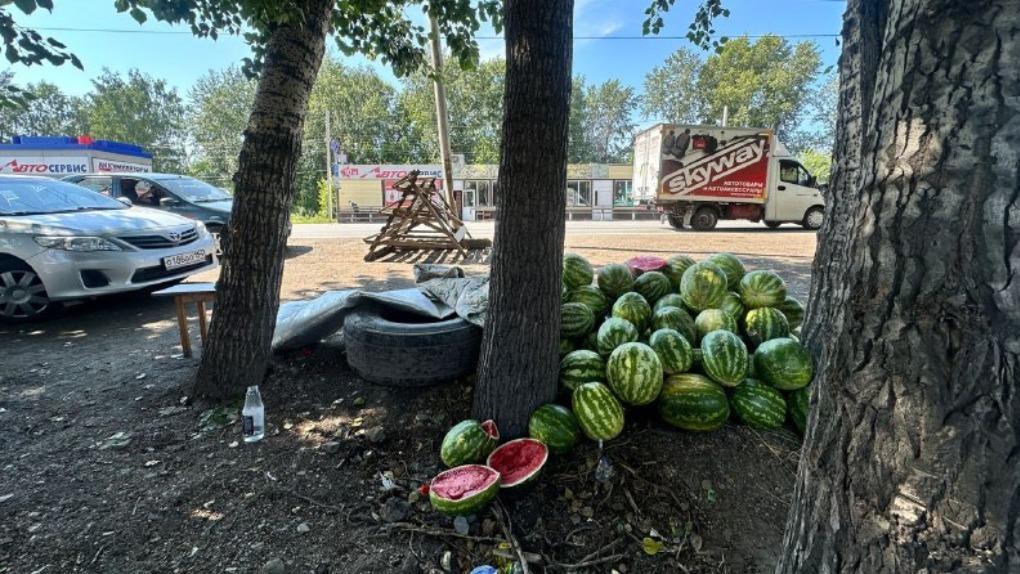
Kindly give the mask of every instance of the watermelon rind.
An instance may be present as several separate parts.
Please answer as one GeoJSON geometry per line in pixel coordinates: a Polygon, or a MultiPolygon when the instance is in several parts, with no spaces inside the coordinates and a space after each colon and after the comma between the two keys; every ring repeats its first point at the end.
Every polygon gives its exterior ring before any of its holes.
{"type": "Polygon", "coordinates": [[[606,364],[606,372],[609,386],[616,396],[624,403],[637,406],[649,404],[657,398],[663,382],[663,369],[657,354],[650,346],[635,342],[621,345],[612,352],[606,364]]]}
{"type": "Polygon", "coordinates": [[[563,283],[569,289],[574,289],[585,285],[589,285],[593,282],[594,276],[594,270],[590,263],[583,257],[577,254],[571,253],[565,253],[563,261],[563,283]]]}
{"type": "Polygon", "coordinates": [[[455,516],[474,514],[494,499],[500,490],[500,476],[498,472],[488,466],[476,464],[458,466],[438,474],[430,483],[429,495],[431,505],[438,511],[444,514],[455,516]],[[485,472],[489,477],[484,488],[466,498],[453,499],[444,497],[437,493],[436,485],[440,483],[446,478],[457,473],[466,472],[485,472]]]}
{"type": "Polygon", "coordinates": [[[529,436],[543,442],[553,453],[563,453],[570,450],[579,440],[581,433],[581,429],[573,412],[564,406],[550,403],[541,406],[533,412],[529,420],[529,436]]]}
{"type": "Polygon", "coordinates": [[[591,310],[587,305],[580,303],[565,303],[561,305],[561,321],[560,332],[561,338],[568,338],[572,339],[579,338],[584,336],[594,328],[595,318],[591,310]]]}
{"type": "Polygon", "coordinates": [[[605,294],[597,287],[593,285],[583,285],[568,292],[566,298],[566,302],[575,303],[580,303],[588,306],[591,310],[594,316],[596,322],[605,317],[610,307],[609,301],[605,294]]]}
{"type": "Polygon", "coordinates": [[[789,326],[785,315],[777,309],[770,307],[760,307],[748,311],[744,320],[744,327],[747,338],[754,348],[768,340],[789,336],[789,326]]]}
{"type": "Polygon", "coordinates": [[[617,298],[624,293],[631,291],[634,281],[634,277],[628,266],[621,264],[609,264],[602,267],[599,271],[597,277],[598,287],[612,300],[617,298]]]}
{"type": "Polygon", "coordinates": [[[702,311],[709,308],[718,308],[728,291],[727,286],[727,278],[724,271],[711,262],[702,261],[688,268],[682,276],[680,286],[680,294],[686,306],[697,311],[702,311]]]}
{"type": "Polygon", "coordinates": [[[631,323],[640,331],[649,326],[652,314],[651,308],[647,301],[639,293],[633,292],[627,292],[620,296],[613,305],[612,312],[613,317],[625,319],[631,323]]]}
{"type": "Polygon", "coordinates": [[[719,307],[723,311],[738,321],[742,320],[746,313],[746,309],[743,304],[738,293],[731,291],[727,293],[719,307]]]}
{"type": "Polygon", "coordinates": [[[749,309],[764,307],[778,307],[784,302],[787,295],[787,288],[782,278],[772,271],[762,270],[757,270],[746,273],[739,283],[738,292],[744,305],[749,309]]]}
{"type": "Polygon", "coordinates": [[[676,330],[670,329],[659,329],[652,333],[649,339],[649,345],[657,354],[665,374],[674,374],[688,372],[694,364],[694,350],[689,340],[676,330]]]}
{"type": "Polygon", "coordinates": [[[746,379],[733,390],[730,399],[731,406],[739,418],[752,427],[767,429],[778,428],[784,424],[786,417],[787,409],[786,402],[781,392],[774,388],[760,381],[753,379],[746,379]]]}
{"type": "Polygon", "coordinates": [[[746,271],[741,261],[734,254],[722,252],[714,254],[707,258],[706,260],[715,264],[722,269],[727,278],[728,290],[736,290],[741,280],[746,271]]]}
{"type": "Polygon", "coordinates": [[[667,377],[657,402],[658,411],[662,419],[670,425],[689,431],[710,431],[720,427],[728,420],[730,413],[729,402],[723,387],[706,377],[698,374],[685,373],[672,375],[667,377]]]}
{"type": "Polygon", "coordinates": [[[657,300],[653,306],[653,312],[657,311],[664,307],[670,306],[682,309],[684,308],[683,300],[678,293],[669,293],[657,300]]]}
{"type": "Polygon", "coordinates": [[[813,365],[811,357],[802,344],[790,338],[776,338],[762,343],[754,353],[755,370],[760,378],[780,390],[794,390],[807,386],[813,378],[813,365]]]}
{"type": "Polygon", "coordinates": [[[482,461],[497,446],[499,439],[499,432],[494,421],[490,420],[482,422],[472,419],[468,419],[458,423],[449,430],[442,441],[440,449],[440,458],[447,467],[454,467],[482,461]]]}
{"type": "Polygon", "coordinates": [[[655,311],[653,315],[651,328],[653,331],[666,328],[676,330],[690,342],[694,343],[697,339],[697,333],[694,320],[684,308],[667,306],[655,311]]]}
{"type": "Polygon", "coordinates": [[[807,420],[809,413],[810,386],[807,386],[787,393],[786,399],[788,410],[788,419],[792,422],[799,433],[804,434],[806,429],[807,420]]]}
{"type": "Polygon", "coordinates": [[[599,355],[608,356],[619,346],[625,343],[637,341],[640,336],[638,329],[631,323],[624,319],[614,317],[606,320],[599,328],[597,334],[597,342],[599,355]]]}
{"type": "Polygon", "coordinates": [[[581,384],[588,382],[606,382],[605,361],[597,352],[583,349],[570,352],[561,359],[560,366],[560,380],[564,387],[572,391],[581,384]]]}
{"type": "Polygon", "coordinates": [[[696,330],[698,341],[712,331],[723,329],[739,335],[739,330],[737,322],[734,318],[720,309],[706,309],[698,314],[694,321],[694,325],[696,330]]]}
{"type": "Polygon", "coordinates": [[[500,490],[522,486],[534,480],[545,466],[549,455],[549,448],[543,441],[533,438],[528,437],[511,440],[499,446],[490,453],[486,461],[487,466],[493,469],[500,474],[500,490]],[[541,447],[539,460],[530,462],[533,467],[531,471],[516,480],[509,479],[509,470],[499,465],[499,458],[502,451],[518,448],[521,444],[530,444],[541,447]]]}
{"type": "Polygon", "coordinates": [[[796,329],[802,324],[805,312],[804,307],[799,300],[787,294],[782,304],[776,306],[786,317],[791,330],[796,329]]]}
{"type": "Polygon", "coordinates": [[[726,387],[734,387],[740,384],[747,372],[749,357],[746,346],[739,336],[727,330],[716,330],[705,335],[700,342],[700,347],[702,351],[702,359],[701,366],[705,374],[715,381],[726,387]]]}
{"type": "Polygon", "coordinates": [[[661,270],[669,279],[674,292],[679,292],[682,278],[685,271],[697,262],[690,257],[685,255],[675,255],[666,260],[666,266],[661,270]]]}
{"type": "Polygon", "coordinates": [[[609,440],[614,438],[622,432],[624,425],[624,411],[622,405],[607,386],[600,383],[587,383],[580,386],[572,393],[572,409],[580,427],[583,433],[592,440],[609,440]]]}
{"type": "Polygon", "coordinates": [[[654,304],[657,300],[666,295],[670,292],[671,287],[669,279],[662,273],[658,271],[648,271],[639,276],[635,281],[633,286],[633,290],[638,293],[650,304],[654,304]]]}

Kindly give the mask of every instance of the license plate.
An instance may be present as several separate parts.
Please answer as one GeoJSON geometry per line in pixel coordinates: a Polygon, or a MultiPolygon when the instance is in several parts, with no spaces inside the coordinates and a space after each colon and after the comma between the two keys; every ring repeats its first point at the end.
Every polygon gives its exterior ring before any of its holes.
{"type": "Polygon", "coordinates": [[[200,250],[195,252],[175,255],[166,257],[162,260],[166,270],[172,270],[197,264],[204,263],[206,259],[206,254],[204,250],[200,250]]]}

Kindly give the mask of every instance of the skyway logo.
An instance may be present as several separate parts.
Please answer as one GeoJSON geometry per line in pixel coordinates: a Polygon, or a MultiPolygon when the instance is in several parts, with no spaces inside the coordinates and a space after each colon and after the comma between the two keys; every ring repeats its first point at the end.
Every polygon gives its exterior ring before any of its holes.
{"type": "Polygon", "coordinates": [[[739,140],[709,156],[700,159],[682,167],[678,170],[666,176],[666,186],[670,194],[689,194],[726,176],[756,163],[764,158],[766,150],[766,138],[754,138],[739,140]]]}

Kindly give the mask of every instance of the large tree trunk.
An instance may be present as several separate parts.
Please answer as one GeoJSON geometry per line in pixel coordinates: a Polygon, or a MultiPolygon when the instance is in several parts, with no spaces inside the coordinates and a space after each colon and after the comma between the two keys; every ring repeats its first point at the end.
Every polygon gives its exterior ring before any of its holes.
{"type": "Polygon", "coordinates": [[[247,385],[261,383],[267,368],[278,307],[290,208],[295,194],[294,177],[301,148],[303,127],[308,101],[324,52],[332,0],[305,0],[300,3],[306,18],[271,31],[253,108],[240,154],[238,171],[234,177],[235,198],[226,245],[226,253],[217,290],[217,301],[195,388],[196,395],[214,398],[225,398],[241,394],[247,385]]]}
{"type": "Polygon", "coordinates": [[[829,215],[815,260],[806,338],[818,362],[809,424],[778,573],[854,573],[1020,572],[1020,114],[1020,0],[850,0],[844,24],[844,50],[841,62],[841,111],[829,215]]]}
{"type": "Polygon", "coordinates": [[[561,269],[565,222],[566,157],[571,80],[572,26],[573,0],[505,0],[504,17],[507,51],[503,130],[499,174],[500,188],[496,198],[499,218],[496,226],[490,288],[490,305],[482,346],[479,378],[474,395],[474,416],[495,419],[505,437],[516,437],[526,432],[528,418],[533,409],[554,398],[557,384],[561,269]]]}

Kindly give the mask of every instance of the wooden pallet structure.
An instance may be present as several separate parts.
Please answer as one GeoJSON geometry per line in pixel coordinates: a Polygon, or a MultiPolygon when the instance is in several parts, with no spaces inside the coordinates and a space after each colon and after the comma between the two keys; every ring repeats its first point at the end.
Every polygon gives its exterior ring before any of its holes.
{"type": "Polygon", "coordinates": [[[424,250],[452,250],[467,258],[469,249],[491,246],[489,240],[473,240],[465,225],[455,214],[443,195],[436,187],[436,178],[428,177],[419,179],[419,171],[413,170],[394,184],[393,188],[401,192],[401,199],[379,211],[388,218],[380,231],[363,239],[369,246],[368,254],[364,257],[364,261],[374,261],[393,253],[424,250]]]}

